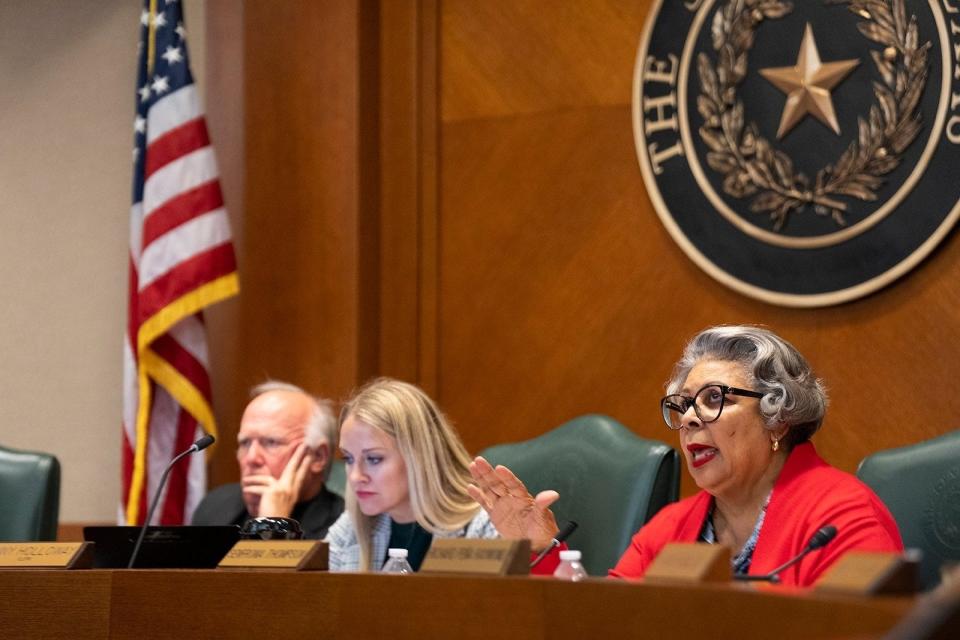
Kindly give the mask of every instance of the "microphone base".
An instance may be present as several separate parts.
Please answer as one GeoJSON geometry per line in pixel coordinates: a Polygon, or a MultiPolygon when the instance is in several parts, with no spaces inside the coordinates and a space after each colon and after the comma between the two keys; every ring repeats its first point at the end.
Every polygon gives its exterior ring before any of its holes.
{"type": "Polygon", "coordinates": [[[754,582],[768,582],[772,584],[780,584],[780,578],[776,575],[759,575],[733,574],[733,581],[754,582]]]}

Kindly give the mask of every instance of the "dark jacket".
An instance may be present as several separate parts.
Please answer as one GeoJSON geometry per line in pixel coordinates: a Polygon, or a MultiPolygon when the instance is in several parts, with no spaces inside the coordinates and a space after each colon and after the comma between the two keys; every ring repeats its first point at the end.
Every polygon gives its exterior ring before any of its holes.
{"type": "MultiPolygon", "coordinates": [[[[193,515],[191,525],[226,525],[235,524],[241,526],[251,517],[247,512],[243,501],[240,482],[218,486],[206,495],[197,507],[193,515]]],[[[296,505],[290,517],[298,521],[306,539],[322,539],[326,534],[327,530],[344,510],[343,498],[324,487],[313,499],[296,505]]]]}

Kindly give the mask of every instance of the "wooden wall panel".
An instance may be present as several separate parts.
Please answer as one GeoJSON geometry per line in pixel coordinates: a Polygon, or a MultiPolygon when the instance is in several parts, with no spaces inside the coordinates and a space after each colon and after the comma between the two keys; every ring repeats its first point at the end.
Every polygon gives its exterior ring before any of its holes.
{"type": "Polygon", "coordinates": [[[661,305],[655,294],[662,286],[637,258],[657,250],[635,209],[644,196],[631,160],[632,143],[621,135],[630,109],[599,107],[518,120],[485,120],[446,126],[443,151],[441,298],[441,398],[474,449],[538,432],[580,413],[598,411],[620,414],[653,389],[636,388],[627,396],[612,392],[611,383],[629,380],[633,387],[658,358],[673,356],[658,353],[659,337],[643,330],[646,308],[661,305]]]}
{"type": "Polygon", "coordinates": [[[418,344],[418,260],[420,252],[418,202],[420,143],[419,126],[421,101],[418,89],[420,72],[417,62],[420,48],[419,29],[419,14],[415,3],[388,3],[383,6],[381,44],[384,74],[380,94],[382,108],[380,117],[381,155],[384,166],[392,167],[393,171],[385,171],[381,178],[382,212],[380,233],[383,240],[380,256],[380,303],[384,316],[390,318],[384,324],[380,337],[384,359],[381,363],[381,373],[406,379],[417,378],[418,344]]]}
{"type": "Polygon", "coordinates": [[[689,261],[666,234],[645,194],[634,151],[630,117],[630,81],[637,44],[649,2],[570,2],[476,3],[464,1],[443,2],[441,25],[442,146],[439,270],[440,398],[472,448],[535,436],[576,415],[593,411],[611,414],[642,435],[673,442],[675,437],[661,426],[656,405],[664,382],[685,341],[701,328],[718,323],[764,323],[796,343],[827,382],[834,400],[817,446],[831,462],[850,471],[869,452],[931,437],[957,427],[960,399],[950,393],[936,402],[921,400],[954,376],[960,325],[960,271],[954,237],[912,275],[870,298],[832,309],[786,310],[747,299],[717,284],[689,261]]]}
{"type": "Polygon", "coordinates": [[[247,3],[211,2],[208,6],[211,41],[208,57],[212,72],[211,125],[226,163],[225,188],[234,214],[241,281],[240,298],[214,311],[223,353],[214,364],[222,448],[212,464],[211,485],[234,479],[239,475],[232,454],[239,420],[250,387],[269,378],[291,381],[317,393],[339,399],[377,370],[378,344],[375,338],[378,322],[378,137],[378,3],[364,0],[324,3],[292,1],[247,3]],[[238,164],[242,175],[234,182],[238,164]]]}
{"type": "Polygon", "coordinates": [[[361,112],[360,47],[362,21],[361,2],[314,3],[304,2],[250,3],[246,11],[247,73],[246,100],[246,207],[242,305],[244,384],[252,384],[268,376],[286,379],[335,397],[347,393],[359,377],[371,370],[368,343],[360,339],[372,315],[367,312],[372,298],[362,280],[367,272],[363,259],[376,253],[376,226],[364,218],[372,213],[364,207],[365,190],[372,188],[363,160],[364,118],[361,112]]]}
{"type": "Polygon", "coordinates": [[[632,83],[632,62],[636,53],[637,25],[645,15],[647,2],[574,0],[555,2],[540,0],[477,2],[473,0],[449,0],[442,3],[441,55],[443,120],[448,121],[486,117],[509,117],[525,113],[537,113],[552,109],[621,104],[632,83]]]}
{"type": "Polygon", "coordinates": [[[437,137],[437,2],[429,0],[422,2],[384,2],[380,8],[380,103],[380,235],[381,239],[379,283],[380,307],[379,345],[380,365],[378,373],[417,382],[432,392],[436,387],[436,295],[437,137]]]}
{"type": "MultiPolygon", "coordinates": [[[[217,155],[222,187],[240,264],[244,263],[244,190],[246,161],[244,149],[244,45],[243,30],[244,0],[207,0],[206,8],[208,17],[206,21],[207,66],[206,107],[208,126],[217,155]]],[[[239,298],[234,298],[214,306],[205,313],[208,330],[214,409],[218,424],[218,441],[208,458],[208,482],[212,487],[237,478],[237,465],[234,457],[235,439],[246,396],[238,376],[241,355],[240,338],[239,298]]]]}
{"type": "Polygon", "coordinates": [[[674,440],[660,424],[656,405],[671,367],[688,337],[712,323],[764,323],[796,343],[827,382],[834,400],[817,445],[828,460],[849,471],[869,452],[935,436],[957,427],[960,397],[950,392],[960,336],[960,258],[954,233],[926,263],[890,288],[841,307],[815,310],[780,309],[737,295],[701,272],[670,240],[647,198],[635,156],[630,114],[633,63],[650,0],[423,0],[403,3],[366,1],[323,3],[293,1],[245,3],[243,45],[245,185],[236,392],[268,375],[285,378],[337,397],[375,373],[397,375],[420,383],[437,396],[473,451],[497,442],[530,438],[584,412],[608,412],[645,437],[674,440]]]}
{"type": "Polygon", "coordinates": [[[252,385],[268,376],[282,378],[335,395],[348,391],[357,376],[360,321],[360,163],[358,55],[359,18],[356,3],[273,2],[248,4],[246,15],[246,152],[247,156],[245,237],[241,305],[244,383],[252,385]]]}

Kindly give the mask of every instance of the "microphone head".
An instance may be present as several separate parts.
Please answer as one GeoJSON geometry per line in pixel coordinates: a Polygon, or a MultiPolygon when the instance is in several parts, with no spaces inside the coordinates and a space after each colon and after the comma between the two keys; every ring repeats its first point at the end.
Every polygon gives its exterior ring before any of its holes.
{"type": "Polygon", "coordinates": [[[195,451],[199,451],[208,447],[214,443],[215,439],[212,435],[206,434],[194,442],[195,451]]]}
{"type": "Polygon", "coordinates": [[[576,530],[578,526],[577,522],[571,520],[562,528],[555,538],[558,543],[564,541],[576,530]]]}
{"type": "Polygon", "coordinates": [[[837,534],[837,528],[832,525],[825,525],[818,530],[811,538],[807,545],[810,550],[821,548],[831,541],[837,534]]]}

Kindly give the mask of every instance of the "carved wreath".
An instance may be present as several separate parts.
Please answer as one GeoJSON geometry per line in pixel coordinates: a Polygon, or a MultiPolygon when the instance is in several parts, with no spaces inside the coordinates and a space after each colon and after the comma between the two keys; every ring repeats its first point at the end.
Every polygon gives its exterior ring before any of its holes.
{"type": "Polygon", "coordinates": [[[724,175],[723,190],[734,198],[752,197],[750,211],[769,214],[776,230],[781,230],[790,215],[812,205],[816,214],[831,217],[838,226],[844,226],[847,205],[834,196],[851,196],[866,202],[876,200],[876,191],[884,182],[883,177],[899,165],[901,156],[920,131],[923,122],[919,103],[928,73],[927,57],[930,42],[919,45],[916,15],[907,16],[903,0],[826,0],[832,4],[846,4],[851,11],[864,19],[856,25],[864,36],[885,48],[870,51],[883,82],[874,82],[875,102],[866,118],[858,117],[859,135],[834,163],[819,170],[812,185],[806,175],[795,171],[790,156],[776,149],[759,133],[754,122],[745,125],[743,104],[736,92],[747,73],[747,54],[754,44],[754,29],[765,19],[777,19],[793,11],[793,3],[783,0],[730,0],[714,17],[711,34],[717,57],[716,69],[707,54],[701,52],[697,58],[701,90],[696,103],[705,123],[698,132],[709,149],[706,160],[710,167],[724,175]]]}

